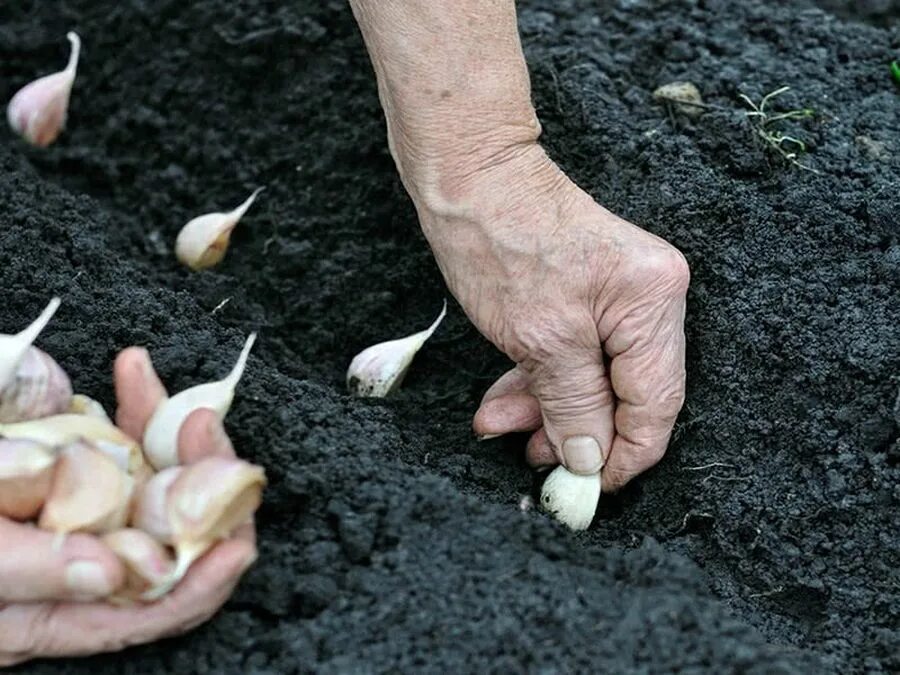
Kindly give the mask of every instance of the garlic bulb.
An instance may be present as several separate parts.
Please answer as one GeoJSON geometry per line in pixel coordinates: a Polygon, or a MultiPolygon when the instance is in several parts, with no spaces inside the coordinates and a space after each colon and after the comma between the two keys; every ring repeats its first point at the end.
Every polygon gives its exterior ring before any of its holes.
{"type": "Polygon", "coordinates": [[[162,470],[147,481],[137,492],[130,521],[131,525],[147,533],[163,544],[172,544],[172,530],[169,520],[167,509],[168,494],[171,486],[185,468],[181,466],[174,466],[162,470]]]}
{"type": "Polygon", "coordinates": [[[209,268],[217,264],[223,259],[229,245],[231,232],[264,188],[260,186],[242,204],[232,211],[225,213],[216,212],[203,215],[190,220],[182,229],[177,237],[175,247],[176,257],[180,262],[193,270],[197,271],[209,268]]]}
{"type": "Polygon", "coordinates": [[[60,451],[51,489],[38,521],[39,527],[61,534],[80,532],[100,534],[124,527],[129,513],[133,488],[133,479],[121,470],[110,458],[87,443],[78,442],[67,446],[60,451]]]}
{"type": "Polygon", "coordinates": [[[112,423],[108,414],[99,402],[83,394],[74,394],[71,399],[67,410],[63,411],[72,414],[92,416],[110,423],[112,423]]]}
{"type": "Polygon", "coordinates": [[[28,142],[39,147],[46,147],[55,141],[65,125],[70,97],[79,59],[81,44],[79,36],[72,31],[66,35],[71,44],[70,60],[64,70],[38,79],[26,85],[14,95],[7,108],[7,117],[10,127],[28,142]]]}
{"type": "Polygon", "coordinates": [[[24,330],[14,335],[0,335],[0,422],[11,422],[38,418],[62,412],[68,407],[72,393],[69,378],[56,362],[44,352],[31,345],[50,320],[61,303],[58,298],[53,298],[38,318],[24,330]]]}
{"type": "Polygon", "coordinates": [[[399,387],[416,353],[432,335],[446,315],[447,305],[445,301],[441,312],[435,321],[427,329],[403,338],[380,343],[369,347],[357,355],[350,364],[346,376],[347,387],[353,395],[364,397],[383,397],[399,387]]]}
{"type": "Polygon", "coordinates": [[[175,570],[166,581],[144,595],[144,599],[154,600],[169,592],[185,575],[191,564],[218,541],[228,537],[235,528],[248,522],[261,503],[262,490],[266,482],[265,474],[262,468],[237,459],[210,457],[185,467],[167,490],[167,513],[177,557],[175,570]]]}
{"type": "Polygon", "coordinates": [[[227,377],[218,381],[194,386],[160,402],[147,425],[143,439],[144,452],[152,465],[158,470],[178,464],[178,435],[182,424],[189,414],[198,409],[205,408],[213,410],[220,418],[224,418],[230,408],[236,387],[244,371],[250,351],[256,340],[256,333],[252,333],[247,339],[237,362],[227,377]]]}
{"type": "Polygon", "coordinates": [[[174,568],[174,562],[168,550],[147,533],[137,529],[125,528],[103,535],[102,540],[122,561],[126,570],[126,580],[124,585],[111,601],[123,604],[129,601],[138,599],[143,593],[166,582],[170,578],[174,568]]]}
{"type": "Polygon", "coordinates": [[[0,425],[0,436],[8,438],[25,439],[51,446],[63,446],[83,440],[93,444],[95,449],[111,457],[115,463],[126,466],[130,473],[136,473],[144,463],[144,457],[140,447],[136,442],[115,426],[109,422],[94,416],[74,414],[62,414],[34,420],[0,425]]]}
{"type": "Polygon", "coordinates": [[[25,440],[0,439],[0,516],[18,520],[28,520],[35,517],[41,509],[50,491],[56,457],[50,449],[38,443],[25,440]]]}
{"type": "Polygon", "coordinates": [[[583,530],[588,528],[594,517],[601,491],[601,479],[599,474],[585,476],[571,473],[564,466],[559,466],[548,475],[543,485],[541,495],[541,504],[544,509],[573,530],[583,530]]]}

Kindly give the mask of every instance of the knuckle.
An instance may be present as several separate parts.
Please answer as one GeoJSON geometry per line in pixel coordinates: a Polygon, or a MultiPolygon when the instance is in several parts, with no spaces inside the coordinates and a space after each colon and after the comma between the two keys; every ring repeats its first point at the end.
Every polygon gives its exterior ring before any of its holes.
{"type": "Polygon", "coordinates": [[[635,261],[639,271],[633,275],[633,279],[644,288],[650,287],[658,289],[670,297],[683,297],[687,292],[691,278],[690,267],[684,255],[674,247],[667,245],[657,247],[648,252],[642,252],[640,259],[635,261]]]}

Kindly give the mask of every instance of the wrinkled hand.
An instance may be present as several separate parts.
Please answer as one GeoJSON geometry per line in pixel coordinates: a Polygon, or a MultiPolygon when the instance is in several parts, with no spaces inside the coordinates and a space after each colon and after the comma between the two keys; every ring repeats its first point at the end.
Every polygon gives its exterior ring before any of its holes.
{"type": "MultiPolygon", "coordinates": [[[[101,600],[122,585],[126,573],[114,554],[95,537],[81,534],[70,535],[57,553],[53,548],[53,534],[0,518],[0,668],[38,657],[78,656],[112,651],[182,633],[208,620],[230,596],[239,578],[256,557],[253,527],[248,525],[229,540],[221,543],[196,563],[171,595],[151,605],[118,608],[101,600]]],[[[118,401],[117,424],[132,437],[139,438],[158,401],[166,394],[144,349],[132,348],[123,351],[116,360],[114,376],[118,401]]],[[[234,450],[214,412],[200,409],[189,417],[179,433],[179,452],[182,463],[190,463],[209,455],[234,455],[234,450]]]]}
{"type": "Polygon", "coordinates": [[[664,453],[685,393],[683,320],[690,272],[683,256],[668,243],[605,210],[567,178],[536,143],[512,150],[460,179],[440,185],[416,184],[420,219],[451,290],[479,330],[518,365],[489,388],[474,419],[473,427],[480,436],[535,430],[527,446],[527,459],[534,467],[561,463],[574,473],[593,474],[602,468],[603,490],[614,491],[658,461],[664,453]]]}

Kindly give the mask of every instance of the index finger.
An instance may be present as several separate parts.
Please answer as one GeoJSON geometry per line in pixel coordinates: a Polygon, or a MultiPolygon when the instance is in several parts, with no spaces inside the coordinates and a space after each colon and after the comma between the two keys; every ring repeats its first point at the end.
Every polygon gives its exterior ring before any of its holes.
{"type": "Polygon", "coordinates": [[[615,435],[609,456],[601,474],[604,491],[616,491],[636,476],[656,464],[664,455],[675,421],[684,401],[685,389],[685,338],[683,328],[685,301],[681,299],[673,302],[661,312],[652,334],[645,339],[636,341],[624,351],[612,357],[610,368],[610,377],[618,402],[615,414],[615,435]]]}
{"type": "Polygon", "coordinates": [[[143,437],[144,430],[150,418],[158,405],[167,395],[166,389],[155,372],[147,349],[136,347],[129,347],[118,354],[114,363],[113,374],[117,400],[116,425],[134,439],[139,440],[143,437]]]}

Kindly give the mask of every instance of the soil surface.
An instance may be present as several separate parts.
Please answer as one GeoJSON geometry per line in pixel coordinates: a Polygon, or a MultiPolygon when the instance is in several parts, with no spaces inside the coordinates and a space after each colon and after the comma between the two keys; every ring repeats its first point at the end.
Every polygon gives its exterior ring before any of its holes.
{"type": "Polygon", "coordinates": [[[448,295],[391,162],[372,72],[349,9],[343,1],[21,0],[0,5],[0,96],[4,101],[29,80],[63,65],[68,54],[65,31],[77,29],[85,43],[66,133],[46,152],[28,149],[4,128],[0,150],[0,276],[6,289],[0,331],[18,331],[57,293],[65,303],[39,342],[70,372],[77,388],[112,406],[110,367],[118,349],[145,344],[172,391],[225,374],[250,330],[261,333],[227,425],[243,455],[265,466],[271,481],[259,519],[261,558],[216,619],[187,636],[88,660],[26,665],[27,673],[709,672],[774,673],[900,672],[900,225],[900,92],[886,65],[900,54],[897,2],[649,1],[527,0],[520,3],[520,24],[549,153],[602,204],[678,245],[694,270],[687,317],[689,394],[669,451],[662,463],[616,497],[605,497],[592,530],[575,536],[521,501],[536,495],[541,480],[524,466],[521,437],[477,443],[468,427],[480,395],[508,363],[470,326],[458,305],[416,360],[403,390],[387,400],[361,401],[346,396],[342,376],[352,356],[367,345],[424,328],[448,295]],[[237,230],[224,264],[198,275],[179,267],[169,249],[180,226],[196,214],[235,206],[260,184],[267,187],[237,230]],[[784,84],[792,89],[772,102],[772,110],[812,108],[815,116],[774,126],[806,144],[783,146],[811,171],[791,165],[761,139],[740,93],[755,101],[784,84]],[[692,80],[713,107],[694,119],[652,100],[653,89],[674,80],[692,80]]]}

